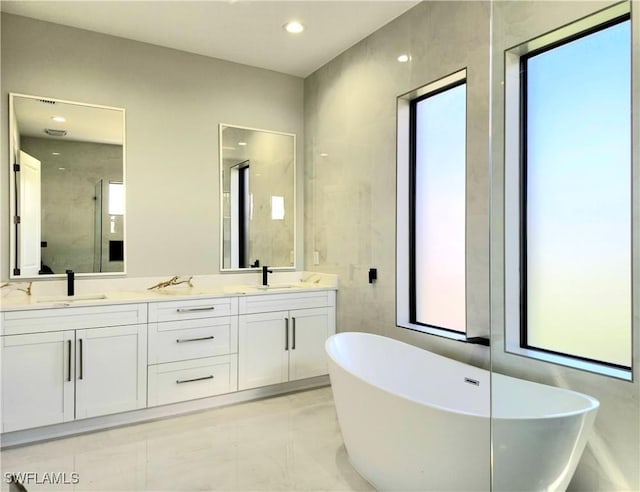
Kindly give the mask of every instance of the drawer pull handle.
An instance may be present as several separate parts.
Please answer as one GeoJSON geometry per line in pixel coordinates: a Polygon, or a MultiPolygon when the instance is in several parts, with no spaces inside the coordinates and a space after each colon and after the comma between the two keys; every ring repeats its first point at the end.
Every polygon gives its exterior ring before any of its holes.
{"type": "Polygon", "coordinates": [[[179,313],[186,312],[209,311],[215,310],[214,306],[208,306],[210,307],[205,307],[185,308],[177,308],[177,312],[179,313]]]}
{"type": "Polygon", "coordinates": [[[208,375],[210,376],[207,376],[196,378],[184,380],[176,380],[176,383],[179,384],[187,383],[192,382],[205,380],[212,379],[215,377],[212,375],[208,375]]]}
{"type": "Polygon", "coordinates": [[[68,346],[68,375],[67,380],[69,383],[72,379],[72,373],[71,375],[72,367],[72,342],[71,340],[67,340],[68,346]]]}
{"type": "Polygon", "coordinates": [[[79,379],[82,380],[83,378],[83,371],[84,373],[83,366],[83,340],[79,339],[79,366],[80,364],[79,371],[79,379]]]}
{"type": "Polygon", "coordinates": [[[214,336],[209,336],[205,337],[196,338],[184,339],[176,339],[176,343],[181,343],[197,341],[211,340],[215,338],[214,336]]]}
{"type": "Polygon", "coordinates": [[[292,350],[295,350],[296,340],[296,318],[294,317],[292,317],[293,338],[292,343],[292,350]]]}
{"type": "Polygon", "coordinates": [[[288,351],[289,349],[289,319],[287,318],[285,318],[285,351],[288,351]]]}

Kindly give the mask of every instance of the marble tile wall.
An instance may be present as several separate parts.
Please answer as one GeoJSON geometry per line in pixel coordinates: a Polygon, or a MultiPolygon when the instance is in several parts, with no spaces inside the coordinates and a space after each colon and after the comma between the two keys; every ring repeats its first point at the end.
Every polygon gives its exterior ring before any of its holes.
{"type": "Polygon", "coordinates": [[[488,349],[482,348],[461,349],[461,343],[430,337],[395,326],[395,306],[396,101],[398,96],[464,68],[468,74],[467,254],[467,308],[469,324],[489,330],[489,195],[488,191],[489,125],[488,105],[489,83],[489,2],[423,2],[342,54],[305,80],[305,267],[340,275],[338,327],[341,331],[365,331],[390,336],[480,365],[488,366],[488,349]],[[378,281],[373,285],[367,284],[369,267],[378,268],[378,281]],[[404,53],[411,56],[409,63],[398,63],[397,56],[404,53]],[[313,251],[319,254],[320,265],[313,265],[313,251]]]}
{"type": "MultiPolygon", "coordinates": [[[[493,7],[493,29],[492,44],[493,56],[492,91],[492,166],[491,189],[492,196],[491,247],[492,350],[491,361],[495,371],[583,392],[596,397],[601,403],[593,434],[568,490],[640,490],[640,470],[638,466],[640,459],[640,386],[637,381],[628,382],[584,372],[509,354],[504,351],[504,279],[503,242],[504,124],[504,50],[596,12],[617,2],[587,1],[524,2],[494,2],[493,7]]],[[[638,301],[636,293],[634,302],[633,359],[638,362],[638,301]]],[[[633,64],[637,66],[640,49],[640,33],[636,28],[633,43],[633,64]]],[[[634,138],[635,160],[634,169],[638,169],[638,149],[640,139],[636,130],[634,138]]],[[[632,9],[633,21],[637,26],[640,2],[634,1],[632,9]]],[[[638,107],[639,81],[634,80],[634,109],[638,107]]],[[[637,241],[638,216],[636,203],[634,217],[637,241]]],[[[635,111],[634,118],[637,126],[640,111],[635,111]]]]}

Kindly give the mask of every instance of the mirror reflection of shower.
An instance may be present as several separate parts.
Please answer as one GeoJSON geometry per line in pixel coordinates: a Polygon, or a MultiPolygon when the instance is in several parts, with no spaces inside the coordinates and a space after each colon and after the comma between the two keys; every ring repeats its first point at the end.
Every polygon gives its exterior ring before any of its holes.
{"type": "Polygon", "coordinates": [[[16,164],[10,174],[11,214],[21,220],[15,220],[10,230],[10,248],[11,278],[22,278],[56,274],[62,276],[67,269],[79,273],[124,272],[124,198],[124,109],[114,108],[19,94],[10,94],[10,155],[16,164]],[[114,203],[121,203],[118,210],[103,210],[114,203]],[[109,199],[119,194],[121,199],[109,199]]]}
{"type": "Polygon", "coordinates": [[[293,267],[295,263],[295,135],[220,124],[221,251],[221,270],[239,270],[267,265],[279,268],[293,267]]]}
{"type": "Polygon", "coordinates": [[[249,253],[249,226],[252,215],[252,196],[250,192],[250,161],[246,160],[230,167],[230,184],[231,188],[230,215],[229,217],[231,245],[230,249],[231,255],[231,268],[245,268],[250,266],[249,253]]]}
{"type": "Polygon", "coordinates": [[[124,186],[122,182],[108,181],[101,179],[95,184],[94,211],[93,272],[115,272],[122,271],[124,267],[124,229],[123,225],[124,207],[124,186]]]}

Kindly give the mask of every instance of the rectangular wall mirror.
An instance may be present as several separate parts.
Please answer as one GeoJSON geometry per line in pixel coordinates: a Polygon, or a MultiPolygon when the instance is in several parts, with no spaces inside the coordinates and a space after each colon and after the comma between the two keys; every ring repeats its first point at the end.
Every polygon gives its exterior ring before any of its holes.
{"type": "Polygon", "coordinates": [[[293,134],[220,124],[220,149],[221,217],[221,271],[240,270],[268,266],[278,268],[295,268],[295,172],[296,136],[293,134]]]}
{"type": "Polygon", "coordinates": [[[12,278],[28,278],[63,275],[67,269],[82,274],[125,273],[125,192],[124,109],[58,100],[52,98],[10,93],[10,154],[11,162],[10,195],[11,231],[10,272],[12,278]]]}

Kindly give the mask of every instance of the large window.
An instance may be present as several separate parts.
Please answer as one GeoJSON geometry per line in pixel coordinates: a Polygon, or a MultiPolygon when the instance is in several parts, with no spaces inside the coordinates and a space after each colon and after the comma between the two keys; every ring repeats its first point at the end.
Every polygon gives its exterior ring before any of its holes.
{"type": "Polygon", "coordinates": [[[412,221],[411,316],[414,323],[462,332],[466,332],[465,305],[465,211],[466,133],[466,84],[463,79],[451,85],[412,101],[411,106],[412,196],[412,221]]]}
{"type": "Polygon", "coordinates": [[[466,70],[462,70],[398,98],[398,133],[397,286],[397,325],[429,333],[465,340],[469,337],[466,325],[466,125],[467,113],[466,70]]]}
{"type": "MultiPolygon", "coordinates": [[[[630,20],[627,14],[611,18],[518,56],[519,101],[510,100],[507,87],[507,106],[519,103],[519,135],[510,137],[507,129],[507,148],[518,140],[517,171],[508,171],[515,164],[507,162],[506,186],[519,189],[518,212],[510,216],[518,222],[518,265],[508,264],[506,269],[519,272],[518,283],[506,281],[514,312],[513,292],[518,291],[519,347],[528,351],[538,351],[621,369],[630,368],[632,322],[631,299],[632,250],[631,223],[631,86],[630,20]]],[[[514,228],[509,229],[509,206],[507,202],[507,264],[514,228]]],[[[508,307],[507,323],[514,322],[508,307]]],[[[512,123],[507,115],[507,127],[512,123]]]]}

